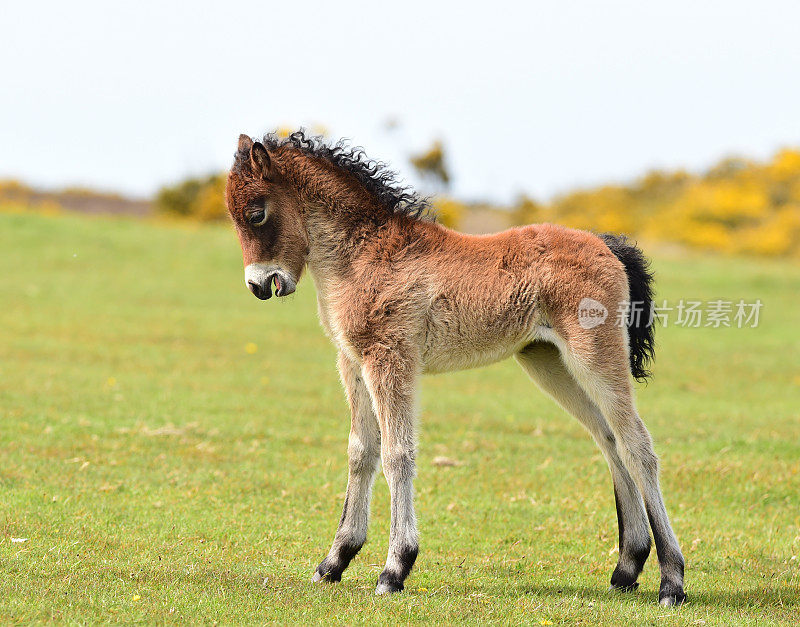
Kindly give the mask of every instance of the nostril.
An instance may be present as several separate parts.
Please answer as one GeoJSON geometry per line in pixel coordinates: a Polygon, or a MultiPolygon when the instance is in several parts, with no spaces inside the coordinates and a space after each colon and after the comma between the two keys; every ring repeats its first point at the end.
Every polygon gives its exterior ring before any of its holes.
{"type": "Polygon", "coordinates": [[[248,286],[251,292],[258,297],[260,297],[260,289],[259,285],[255,282],[253,281],[248,281],[248,286]]]}

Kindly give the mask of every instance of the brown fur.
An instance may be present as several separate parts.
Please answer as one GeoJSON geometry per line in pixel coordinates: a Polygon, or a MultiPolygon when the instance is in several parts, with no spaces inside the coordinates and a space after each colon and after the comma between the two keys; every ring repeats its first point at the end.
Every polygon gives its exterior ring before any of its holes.
{"type": "Polygon", "coordinates": [[[649,435],[634,408],[626,331],[612,323],[619,306],[624,306],[630,292],[625,267],[598,236],[545,223],[482,236],[466,235],[386,207],[351,173],[327,159],[291,145],[277,145],[269,151],[243,135],[228,183],[228,207],[241,242],[245,265],[279,269],[297,282],[307,266],[317,286],[320,321],[340,352],[340,369],[353,412],[350,448],[351,463],[347,502],[334,545],[314,577],[335,580],[364,541],[369,488],[377,453],[372,426],[377,421],[383,467],[392,492],[392,531],[387,565],[379,580],[378,592],[400,590],[416,555],[417,541],[410,484],[414,473],[415,390],[419,374],[479,366],[516,355],[538,383],[588,427],[606,453],[629,530],[618,566],[626,587],[632,587],[644,561],[638,557],[649,543],[642,504],[651,516],[662,568],[662,601],[682,602],[683,560],[666,517],[657,482],[657,462],[649,435]],[[578,305],[586,297],[600,302],[608,309],[610,321],[590,330],[579,326],[578,305]],[[253,227],[247,216],[258,207],[267,207],[267,222],[253,227]],[[536,363],[550,370],[564,369],[556,378],[536,376],[536,363]],[[551,346],[556,354],[534,350],[541,345],[551,346]]]}

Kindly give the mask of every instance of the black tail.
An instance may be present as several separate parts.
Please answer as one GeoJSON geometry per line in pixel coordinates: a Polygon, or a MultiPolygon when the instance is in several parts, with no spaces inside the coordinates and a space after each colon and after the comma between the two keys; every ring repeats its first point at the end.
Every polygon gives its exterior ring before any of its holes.
{"type": "Polygon", "coordinates": [[[624,266],[629,282],[629,298],[631,305],[628,324],[628,330],[630,349],[630,366],[633,377],[640,381],[644,381],[651,376],[649,366],[655,357],[654,330],[656,325],[650,323],[650,318],[653,296],[653,274],[650,270],[650,263],[641,250],[627,240],[625,236],[605,233],[599,236],[624,266]]]}

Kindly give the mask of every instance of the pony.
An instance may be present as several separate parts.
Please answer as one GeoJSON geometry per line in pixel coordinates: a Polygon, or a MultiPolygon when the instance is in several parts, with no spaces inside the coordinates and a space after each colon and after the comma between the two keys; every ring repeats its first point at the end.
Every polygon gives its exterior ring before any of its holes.
{"type": "Polygon", "coordinates": [[[371,488],[380,464],[392,497],[388,557],[376,584],[376,594],[401,592],[418,555],[419,543],[414,504],[416,392],[421,375],[481,366],[513,356],[533,381],[585,427],[601,449],[611,470],[619,529],[619,559],[611,577],[612,589],[633,591],[651,549],[651,528],[660,567],[659,602],[666,607],[684,602],[684,560],[662,499],[652,438],[636,410],[632,377],[645,380],[654,353],[653,326],[632,312],[630,302],[651,306],[653,278],[643,253],[623,237],[590,233],[549,224],[528,225],[489,235],[466,235],[436,224],[427,201],[399,183],[397,175],[384,164],[367,158],[363,149],[308,136],[301,130],[283,138],[271,133],[258,142],[242,134],[227,181],[226,204],[242,248],[246,287],[261,300],[290,295],[307,268],[315,284],[320,322],[338,350],[338,367],[351,413],[348,481],[341,518],[331,548],[312,575],[315,582],[337,582],[366,541],[371,488]],[[607,313],[621,311],[627,324],[612,324],[607,313]]]}

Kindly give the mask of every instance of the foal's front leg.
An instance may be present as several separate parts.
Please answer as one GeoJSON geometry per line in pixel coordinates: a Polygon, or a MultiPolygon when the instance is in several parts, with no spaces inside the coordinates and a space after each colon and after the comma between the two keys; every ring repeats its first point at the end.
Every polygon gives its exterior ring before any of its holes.
{"type": "Polygon", "coordinates": [[[331,549],[314,574],[313,581],[340,581],[343,572],[361,548],[366,540],[372,483],[377,470],[380,452],[380,435],[377,419],[373,411],[371,398],[361,375],[360,367],[343,354],[339,355],[339,368],[351,410],[351,429],[348,443],[349,471],[347,490],[341,519],[331,549]]]}
{"type": "Polygon", "coordinates": [[[404,581],[410,572],[417,557],[419,544],[413,498],[413,479],[415,475],[415,388],[417,375],[415,362],[400,350],[381,347],[373,354],[365,355],[362,371],[371,396],[380,427],[381,439],[381,454],[383,469],[390,491],[391,505],[391,518],[389,548],[386,565],[377,581],[376,594],[385,594],[402,591],[404,587],[404,581]]]}

